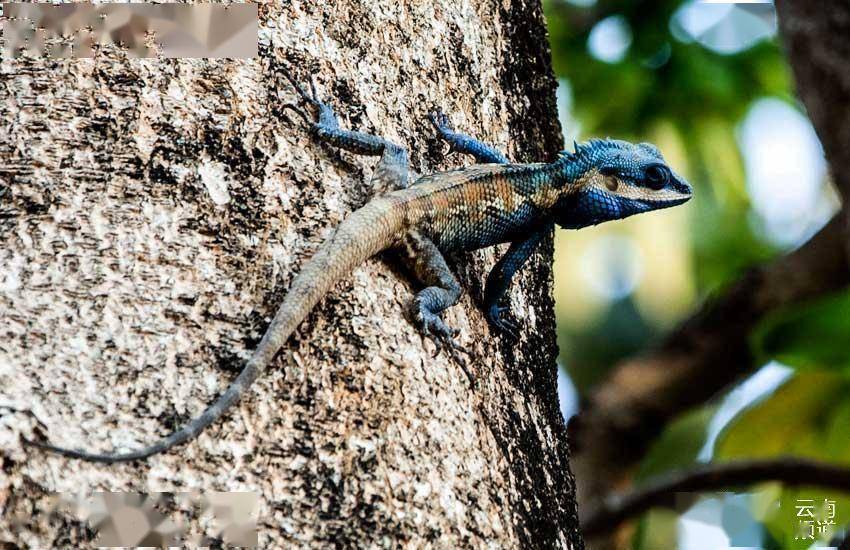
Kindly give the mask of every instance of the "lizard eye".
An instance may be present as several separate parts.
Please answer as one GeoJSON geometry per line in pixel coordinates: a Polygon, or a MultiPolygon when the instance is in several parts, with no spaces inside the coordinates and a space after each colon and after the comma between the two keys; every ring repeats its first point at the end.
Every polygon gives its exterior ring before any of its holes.
{"type": "Polygon", "coordinates": [[[670,179],[670,172],[664,165],[652,165],[646,170],[645,175],[646,184],[650,189],[659,190],[665,187],[668,183],[670,179]]]}

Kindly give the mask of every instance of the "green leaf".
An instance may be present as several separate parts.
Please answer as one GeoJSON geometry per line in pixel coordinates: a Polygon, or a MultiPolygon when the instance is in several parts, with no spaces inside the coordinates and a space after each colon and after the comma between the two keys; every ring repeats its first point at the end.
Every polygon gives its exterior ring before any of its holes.
{"type": "Polygon", "coordinates": [[[834,369],[850,372],[850,292],[845,291],[798,307],[782,309],[770,315],[757,327],[752,336],[752,344],[755,354],[766,359],[775,359],[783,363],[799,368],[834,369]]]}
{"type": "MultiPolygon", "coordinates": [[[[715,447],[715,459],[722,460],[773,457],[783,455],[807,457],[834,463],[850,463],[850,440],[847,436],[850,423],[850,379],[840,373],[828,371],[803,371],[791,378],[772,395],[748,408],[736,417],[722,432],[715,447]]],[[[824,489],[801,487],[783,487],[780,483],[761,484],[755,489],[752,504],[753,515],[761,521],[774,540],[779,542],[782,548],[801,549],[808,548],[811,541],[793,540],[800,526],[794,510],[797,499],[806,498],[821,502],[826,498],[840,502],[847,502],[847,496],[824,489]]],[[[839,527],[846,523],[850,515],[850,508],[838,510],[839,527]]]]}
{"type": "Polygon", "coordinates": [[[794,550],[806,550],[812,546],[812,541],[802,537],[808,529],[797,515],[797,506],[810,503],[800,501],[810,501],[816,507],[814,511],[817,520],[828,521],[828,514],[825,508],[825,500],[831,501],[835,504],[834,525],[825,527],[825,533],[816,533],[816,538],[819,542],[818,547],[824,547],[835,532],[839,532],[846,526],[847,520],[850,515],[850,505],[848,505],[848,494],[826,489],[801,487],[785,487],[780,494],[774,501],[773,513],[765,517],[763,525],[774,539],[780,542],[783,549],[794,550]]]}
{"type": "Polygon", "coordinates": [[[714,450],[715,458],[721,460],[743,458],[763,458],[781,455],[805,456],[825,460],[843,460],[850,456],[850,439],[846,435],[848,430],[846,422],[850,411],[850,380],[838,373],[826,371],[800,372],[790,379],[772,395],[743,411],[721,432],[714,450]]]}
{"type": "Polygon", "coordinates": [[[716,406],[706,406],[688,412],[678,417],[667,426],[662,434],[654,441],[635,476],[638,482],[670,470],[684,467],[695,463],[698,455],[706,442],[708,425],[716,411],[716,406]]]}
{"type": "Polygon", "coordinates": [[[675,548],[677,543],[677,530],[678,514],[672,510],[659,508],[651,510],[643,515],[636,530],[632,546],[634,550],[651,550],[661,548],[675,548]]]}

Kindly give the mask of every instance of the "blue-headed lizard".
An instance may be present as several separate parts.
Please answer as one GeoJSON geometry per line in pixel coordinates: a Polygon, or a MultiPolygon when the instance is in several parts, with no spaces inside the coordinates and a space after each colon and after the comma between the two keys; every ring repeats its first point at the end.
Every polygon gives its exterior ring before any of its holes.
{"type": "Polygon", "coordinates": [[[123,454],[97,454],[62,448],[41,442],[25,441],[30,445],[70,457],[106,463],[140,460],[191,440],[234,405],[269,364],[307,314],[340,279],[369,258],[386,249],[396,248],[425,286],[410,302],[411,319],[422,331],[451,350],[456,350],[455,331],[444,322],[440,313],[457,302],[463,290],[446,263],[443,254],[478,249],[508,242],[510,246],[488,275],[485,286],[485,316],[496,330],[510,332],[516,329],[505,317],[506,308],[500,305],[514,274],[528,259],[543,236],[549,233],[554,225],[576,229],[684,203],[691,198],[691,186],[667,165],[655,145],[600,138],[575,146],[573,152],[564,152],[552,163],[510,164],[503,154],[471,137],[452,131],[445,116],[435,112],[430,119],[440,135],[456,151],[472,155],[480,165],[425,176],[408,185],[408,156],[405,148],[375,136],[340,128],[332,108],[318,99],[312,80],[310,93],[287,75],[304,103],[313,111],[314,120],[298,105],[285,105],[309,122],[315,139],[357,154],[381,157],[371,181],[375,188],[394,189],[375,198],[344,220],[293,280],[290,289],[246,366],[221,396],[198,417],[173,434],[148,447],[123,454]]]}

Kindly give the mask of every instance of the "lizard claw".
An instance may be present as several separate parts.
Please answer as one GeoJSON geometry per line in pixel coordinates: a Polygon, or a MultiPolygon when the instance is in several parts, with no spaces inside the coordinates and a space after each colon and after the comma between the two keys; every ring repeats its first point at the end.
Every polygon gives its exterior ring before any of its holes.
{"type": "Polygon", "coordinates": [[[446,350],[449,354],[460,366],[469,379],[471,385],[474,385],[475,379],[467,367],[466,361],[462,355],[469,355],[469,351],[455,340],[460,331],[447,325],[439,315],[433,313],[427,309],[420,306],[414,309],[414,321],[421,331],[435,343],[436,349],[434,357],[438,356],[441,351],[446,350]]]}
{"type": "Polygon", "coordinates": [[[309,92],[300,84],[295,79],[287,70],[281,70],[286,78],[295,89],[303,102],[311,107],[314,111],[316,120],[312,120],[304,109],[292,103],[285,104],[282,108],[294,111],[315,131],[320,126],[324,126],[330,128],[336,128],[338,124],[332,108],[318,98],[314,80],[311,75],[309,82],[310,91],[309,92]]]}
{"type": "Polygon", "coordinates": [[[287,103],[282,106],[282,109],[286,110],[290,110],[294,112],[298,115],[308,124],[312,124],[312,122],[307,114],[303,109],[296,105],[292,103],[287,103]]]}
{"type": "Polygon", "coordinates": [[[519,339],[519,328],[516,323],[507,319],[503,318],[503,314],[508,313],[510,308],[503,306],[498,306],[494,305],[489,308],[487,312],[487,318],[492,329],[505,335],[515,341],[519,339]]]}
{"type": "Polygon", "coordinates": [[[469,355],[469,351],[452,337],[447,336],[443,336],[433,340],[437,343],[438,352],[443,349],[446,349],[452,358],[461,368],[467,377],[471,386],[475,386],[475,379],[468,367],[467,362],[463,355],[469,355]]]}
{"type": "Polygon", "coordinates": [[[282,68],[282,72],[286,78],[295,89],[303,101],[313,106],[318,106],[320,102],[315,87],[315,83],[311,75],[309,82],[310,86],[310,93],[308,93],[300,83],[296,81],[294,77],[286,70],[282,68]]]}
{"type": "Polygon", "coordinates": [[[439,110],[429,112],[428,119],[437,131],[442,140],[448,143],[449,147],[449,154],[457,151],[456,147],[451,137],[454,133],[448,116],[439,110]]]}
{"type": "Polygon", "coordinates": [[[457,137],[452,127],[448,116],[441,111],[437,110],[430,113],[428,117],[432,124],[438,132],[440,139],[448,144],[449,148],[449,154],[458,152],[458,148],[456,142],[453,138],[457,137]]]}
{"type": "Polygon", "coordinates": [[[446,132],[451,130],[450,122],[447,115],[445,115],[441,110],[436,110],[429,113],[428,117],[433,126],[442,134],[446,132]]]}
{"type": "Polygon", "coordinates": [[[439,315],[435,314],[423,308],[415,315],[415,322],[426,335],[436,340],[443,339],[451,339],[458,335],[460,331],[448,326],[439,315]]]}

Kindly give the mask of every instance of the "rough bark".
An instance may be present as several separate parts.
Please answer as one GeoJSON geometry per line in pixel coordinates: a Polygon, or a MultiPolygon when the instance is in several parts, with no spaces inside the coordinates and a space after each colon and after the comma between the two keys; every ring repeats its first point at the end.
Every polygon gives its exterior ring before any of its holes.
{"type": "Polygon", "coordinates": [[[106,466],[73,461],[22,448],[18,436],[45,437],[57,444],[105,451],[150,443],[199,413],[227,384],[251,353],[298,267],[342,218],[372,194],[365,186],[375,162],[311,143],[300,120],[287,118],[282,104],[296,99],[280,68],[315,77],[321,94],[332,102],[344,125],[380,134],[410,147],[413,168],[422,173],[470,162],[454,155],[446,158],[425,117],[431,107],[443,108],[457,126],[524,160],[553,158],[561,143],[545,29],[539,4],[529,0],[443,0],[416,2],[342,0],[328,3],[274,2],[260,6],[261,56],[253,60],[134,60],[109,47],[91,60],[2,60],[0,175],[5,190],[0,207],[0,540],[27,546],[85,546],[93,534],[69,516],[47,521],[49,492],[97,490],[136,491],[247,490],[260,492],[260,543],[263,547],[343,545],[540,546],[581,547],[565,429],[557,403],[550,237],[510,293],[513,307],[526,326],[517,346],[491,335],[478,308],[484,275],[497,256],[493,250],[464,255],[454,261],[468,292],[446,319],[460,330],[477,383],[472,388],[460,367],[411,328],[403,313],[414,285],[390,258],[372,260],[344,280],[303,324],[270,370],[228,417],[179,450],[137,464],[106,466]]]}
{"type": "Polygon", "coordinates": [[[583,507],[628,484],[632,472],[658,434],[675,415],[705,402],[758,366],[746,341],[753,327],[767,311],[844,288],[850,283],[848,220],[850,193],[850,77],[850,5],[840,0],[814,4],[788,0],[777,2],[781,34],[793,69],[799,94],[824,147],[836,187],[842,195],[844,206],[832,221],[800,249],[769,264],[753,268],[665,338],[659,347],[641,356],[625,360],[614,368],[610,377],[593,392],[579,416],[569,426],[574,449],[573,466],[579,485],[579,501],[583,507]]]}

